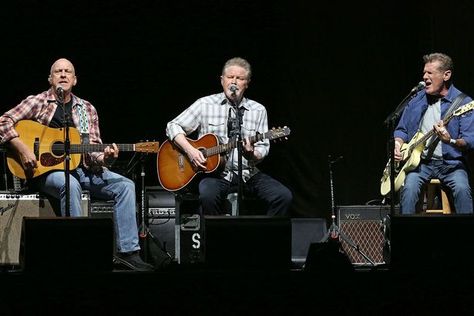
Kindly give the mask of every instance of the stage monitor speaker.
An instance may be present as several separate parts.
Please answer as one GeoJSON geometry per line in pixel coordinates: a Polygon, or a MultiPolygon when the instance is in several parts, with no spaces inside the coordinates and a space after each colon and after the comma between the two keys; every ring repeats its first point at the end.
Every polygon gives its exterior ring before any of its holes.
{"type": "Polygon", "coordinates": [[[209,268],[224,269],[257,269],[276,270],[289,269],[291,266],[291,223],[289,218],[262,216],[206,216],[204,222],[204,232],[205,236],[204,241],[205,263],[209,268]]]}
{"type": "Polygon", "coordinates": [[[302,268],[305,263],[311,243],[315,243],[323,239],[327,231],[327,226],[325,218],[291,218],[292,234],[292,253],[291,257],[294,268],[302,268]]]}
{"type": "MultiPolygon", "coordinates": [[[[53,217],[56,215],[48,199],[38,194],[5,193],[0,195],[0,265],[11,266],[19,265],[19,255],[22,221],[23,217],[53,217]]],[[[88,193],[83,193],[82,206],[83,216],[88,216],[90,200],[88,193]]]]}
{"type": "Polygon", "coordinates": [[[461,273],[464,275],[472,275],[472,262],[471,257],[474,250],[474,217],[471,215],[432,215],[405,215],[393,216],[391,219],[390,239],[391,251],[391,261],[390,266],[393,270],[407,272],[411,271],[416,273],[425,272],[429,273],[434,272],[440,272],[461,273]]]}
{"type": "Polygon", "coordinates": [[[360,252],[364,253],[375,265],[385,264],[383,252],[384,245],[386,240],[384,232],[387,215],[390,214],[390,209],[388,206],[368,205],[351,205],[349,206],[338,206],[338,224],[341,234],[347,237],[348,241],[341,240],[343,250],[345,251],[353,264],[358,265],[372,265],[360,252]],[[358,249],[358,250],[351,245],[351,241],[358,249]]]}
{"type": "Polygon", "coordinates": [[[28,272],[63,272],[74,273],[111,271],[113,263],[114,240],[113,221],[109,218],[64,218],[60,217],[48,218],[42,218],[24,217],[23,222],[20,256],[23,269],[28,272]]]}

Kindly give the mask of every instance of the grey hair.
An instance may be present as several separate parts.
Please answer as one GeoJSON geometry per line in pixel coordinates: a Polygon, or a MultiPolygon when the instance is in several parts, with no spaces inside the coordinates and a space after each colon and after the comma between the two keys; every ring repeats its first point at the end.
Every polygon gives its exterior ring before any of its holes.
{"type": "Polygon", "coordinates": [[[252,73],[251,66],[249,62],[245,59],[240,57],[235,57],[226,61],[222,69],[222,75],[224,75],[226,69],[231,66],[239,66],[243,68],[247,71],[247,80],[249,80],[250,81],[252,73]]]}
{"type": "Polygon", "coordinates": [[[444,71],[450,70],[453,71],[454,65],[452,59],[448,55],[441,53],[430,53],[432,54],[427,54],[423,56],[423,59],[425,63],[430,63],[435,61],[439,61],[440,63],[439,70],[444,71]]]}

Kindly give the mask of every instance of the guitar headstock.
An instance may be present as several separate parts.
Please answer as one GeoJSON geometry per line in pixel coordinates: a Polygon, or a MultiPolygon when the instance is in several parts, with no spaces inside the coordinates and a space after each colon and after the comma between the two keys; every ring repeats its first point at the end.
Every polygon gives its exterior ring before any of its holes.
{"type": "Polygon", "coordinates": [[[136,143],[135,146],[135,151],[139,152],[148,153],[158,153],[159,149],[159,142],[142,142],[140,143],[136,143]]]}
{"type": "Polygon", "coordinates": [[[287,140],[289,138],[287,137],[291,132],[291,131],[289,127],[285,126],[283,128],[281,127],[275,128],[274,126],[267,134],[267,138],[270,140],[277,140],[275,139],[283,140],[283,139],[287,140]]]}
{"type": "Polygon", "coordinates": [[[474,101],[472,101],[468,103],[455,110],[453,113],[453,116],[458,116],[473,109],[474,109],[474,101]]]}

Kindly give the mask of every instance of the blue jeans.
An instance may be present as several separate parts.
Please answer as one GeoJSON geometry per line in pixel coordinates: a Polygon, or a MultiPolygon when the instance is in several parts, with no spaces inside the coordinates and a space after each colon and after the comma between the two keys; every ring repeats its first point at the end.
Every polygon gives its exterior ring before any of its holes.
{"type": "Polygon", "coordinates": [[[407,174],[404,185],[401,189],[400,194],[400,212],[403,214],[411,214],[415,213],[415,208],[420,196],[422,185],[433,178],[438,178],[443,184],[449,188],[453,196],[455,210],[457,214],[473,214],[473,207],[471,189],[469,183],[468,173],[463,165],[448,165],[442,161],[432,160],[432,161],[420,163],[417,169],[407,174]]]}
{"type": "MultiPolygon", "coordinates": [[[[290,190],[278,181],[271,177],[261,172],[259,172],[250,178],[244,185],[246,192],[250,193],[258,199],[262,200],[266,207],[266,214],[269,216],[288,216],[290,207],[292,200],[292,194],[290,190]]],[[[218,215],[225,212],[223,205],[225,199],[231,187],[237,184],[237,176],[234,176],[233,183],[221,178],[209,177],[204,177],[199,183],[199,196],[202,208],[203,214],[210,215],[218,215]]]]}
{"type": "MultiPolygon", "coordinates": [[[[131,180],[109,170],[104,168],[103,172],[99,174],[91,173],[86,169],[78,168],[70,172],[70,217],[76,217],[81,215],[81,208],[82,190],[88,190],[93,198],[108,200],[114,200],[115,204],[114,209],[114,220],[117,252],[128,252],[135,251],[140,249],[138,237],[138,231],[136,215],[136,200],[135,185],[131,180]]],[[[55,171],[34,179],[32,184],[37,190],[60,200],[61,212],[62,216],[65,216],[66,197],[65,186],[65,176],[63,171],[55,171]]]]}

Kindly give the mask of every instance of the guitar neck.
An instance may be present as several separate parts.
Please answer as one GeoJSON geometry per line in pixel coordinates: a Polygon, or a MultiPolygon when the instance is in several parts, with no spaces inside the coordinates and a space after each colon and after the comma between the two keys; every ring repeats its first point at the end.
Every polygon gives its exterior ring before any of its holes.
{"type": "Polygon", "coordinates": [[[411,149],[413,149],[417,147],[421,144],[424,144],[428,139],[434,135],[434,130],[432,130],[427,133],[427,134],[424,135],[417,141],[411,146],[411,149]]]}
{"type": "MultiPolygon", "coordinates": [[[[411,148],[415,148],[421,144],[423,144],[431,137],[435,134],[435,131],[433,129],[423,136],[417,141],[413,144],[411,148]]],[[[453,115],[452,114],[443,120],[443,125],[445,125],[452,119],[453,115]]]]}
{"type": "MultiPolygon", "coordinates": [[[[234,140],[227,143],[228,144],[223,144],[209,148],[204,151],[204,155],[207,157],[228,152],[229,152],[234,149],[238,146],[238,140],[234,140]]],[[[271,131],[269,131],[269,132],[249,137],[249,140],[251,144],[253,144],[258,141],[268,138],[271,138],[267,135],[271,135],[271,131]]]]}
{"type": "MultiPolygon", "coordinates": [[[[84,153],[93,152],[103,152],[106,147],[108,146],[112,148],[113,148],[112,144],[71,144],[71,146],[70,150],[72,154],[84,153]]],[[[135,144],[116,144],[119,150],[122,151],[135,151],[135,144]]],[[[60,144],[58,148],[63,149],[64,145],[60,144]]]]}

